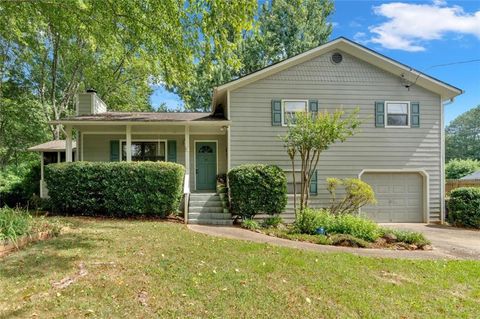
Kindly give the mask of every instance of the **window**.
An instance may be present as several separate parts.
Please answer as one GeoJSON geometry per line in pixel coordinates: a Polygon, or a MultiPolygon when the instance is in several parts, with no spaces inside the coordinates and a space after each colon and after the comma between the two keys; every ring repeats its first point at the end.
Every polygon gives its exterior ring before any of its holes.
{"type": "Polygon", "coordinates": [[[387,123],[386,127],[409,127],[409,102],[386,102],[387,123]]]}
{"type": "MultiPolygon", "coordinates": [[[[131,146],[131,151],[132,161],[166,161],[166,141],[132,141],[131,146]]],[[[126,141],[122,141],[122,160],[125,161],[126,159],[126,141]]]]}
{"type": "Polygon", "coordinates": [[[284,100],[282,104],[282,125],[285,126],[289,123],[295,123],[296,113],[308,112],[307,105],[308,105],[306,100],[284,100]]]}

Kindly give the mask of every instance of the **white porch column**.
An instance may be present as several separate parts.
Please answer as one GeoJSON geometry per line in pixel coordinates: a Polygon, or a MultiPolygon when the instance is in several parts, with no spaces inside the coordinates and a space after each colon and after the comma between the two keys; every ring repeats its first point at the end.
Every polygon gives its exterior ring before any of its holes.
{"type": "Polygon", "coordinates": [[[132,126],[128,125],[126,127],[126,160],[127,162],[131,162],[132,158],[131,149],[131,127],[132,126]]]}
{"type": "Polygon", "coordinates": [[[68,124],[65,128],[66,136],[66,162],[72,162],[72,127],[69,125],[68,124]]]}
{"type": "Polygon", "coordinates": [[[185,126],[185,166],[186,174],[190,175],[190,128],[189,126],[185,126]]]}

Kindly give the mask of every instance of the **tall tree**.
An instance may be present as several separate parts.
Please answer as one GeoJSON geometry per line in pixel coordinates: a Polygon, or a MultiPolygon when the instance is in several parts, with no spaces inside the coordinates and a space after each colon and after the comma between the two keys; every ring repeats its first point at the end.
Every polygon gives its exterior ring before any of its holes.
{"type": "Polygon", "coordinates": [[[446,134],[445,138],[446,146],[446,162],[456,158],[461,159],[473,159],[480,160],[480,104],[478,106],[462,114],[452,121],[446,128],[446,134]]]}
{"type": "MultiPolygon", "coordinates": [[[[163,1],[149,0],[130,1],[126,0],[80,0],[64,1],[58,0],[20,1],[0,1],[0,84],[10,79],[29,87],[42,106],[46,120],[58,119],[72,112],[76,93],[93,86],[113,110],[150,110],[149,98],[152,83],[163,83],[169,86],[190,83],[193,76],[192,70],[196,55],[206,47],[220,55],[229,57],[235,48],[242,31],[252,24],[255,5],[253,0],[230,3],[220,0],[167,0],[163,1]]],[[[62,127],[50,126],[54,139],[60,138],[62,127]]],[[[235,59],[226,59],[227,64],[236,64],[235,59]]]]}
{"type": "Polygon", "coordinates": [[[243,35],[235,49],[231,55],[224,56],[215,50],[209,50],[208,43],[204,43],[208,49],[198,56],[198,60],[195,66],[195,77],[191,82],[169,87],[170,90],[180,95],[187,108],[205,111],[209,110],[211,103],[212,88],[219,85],[267,66],[298,54],[325,43],[330,35],[333,27],[327,20],[333,10],[333,2],[329,0],[273,0],[266,2],[260,7],[252,29],[243,31],[243,35]]]}

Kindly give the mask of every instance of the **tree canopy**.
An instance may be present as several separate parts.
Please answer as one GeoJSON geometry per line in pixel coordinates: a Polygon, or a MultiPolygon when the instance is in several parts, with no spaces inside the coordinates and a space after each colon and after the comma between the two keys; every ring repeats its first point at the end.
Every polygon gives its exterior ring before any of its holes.
{"type": "Polygon", "coordinates": [[[461,159],[473,159],[480,160],[480,104],[478,106],[462,114],[452,121],[446,128],[446,134],[445,138],[446,148],[446,162],[456,158],[461,159]]]}
{"type": "Polygon", "coordinates": [[[209,42],[203,42],[203,51],[197,56],[198,62],[194,65],[195,75],[191,82],[185,82],[172,86],[166,86],[172,91],[178,94],[184,102],[187,108],[203,111],[210,109],[212,88],[277,62],[293,56],[320,45],[326,42],[332,31],[332,25],[326,21],[333,11],[333,2],[329,0],[276,0],[274,1],[266,1],[259,9],[251,30],[242,30],[242,36],[233,39],[232,49],[227,56],[212,48],[209,42]]]}

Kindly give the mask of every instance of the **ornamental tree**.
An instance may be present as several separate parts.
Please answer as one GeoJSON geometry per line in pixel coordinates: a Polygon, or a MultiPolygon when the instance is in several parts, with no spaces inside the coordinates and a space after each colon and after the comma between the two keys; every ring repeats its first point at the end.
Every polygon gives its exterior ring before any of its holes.
{"type": "Polygon", "coordinates": [[[292,163],[292,171],[294,183],[294,204],[295,214],[297,214],[296,180],[295,175],[296,162],[300,159],[300,212],[308,206],[309,194],[309,186],[313,175],[318,165],[321,153],[326,150],[333,144],[337,142],[343,142],[349,137],[356,133],[361,123],[357,118],[358,108],[356,110],[347,116],[343,110],[337,110],[332,113],[327,111],[316,113],[297,113],[294,120],[289,122],[287,133],[282,139],[292,163]]]}

